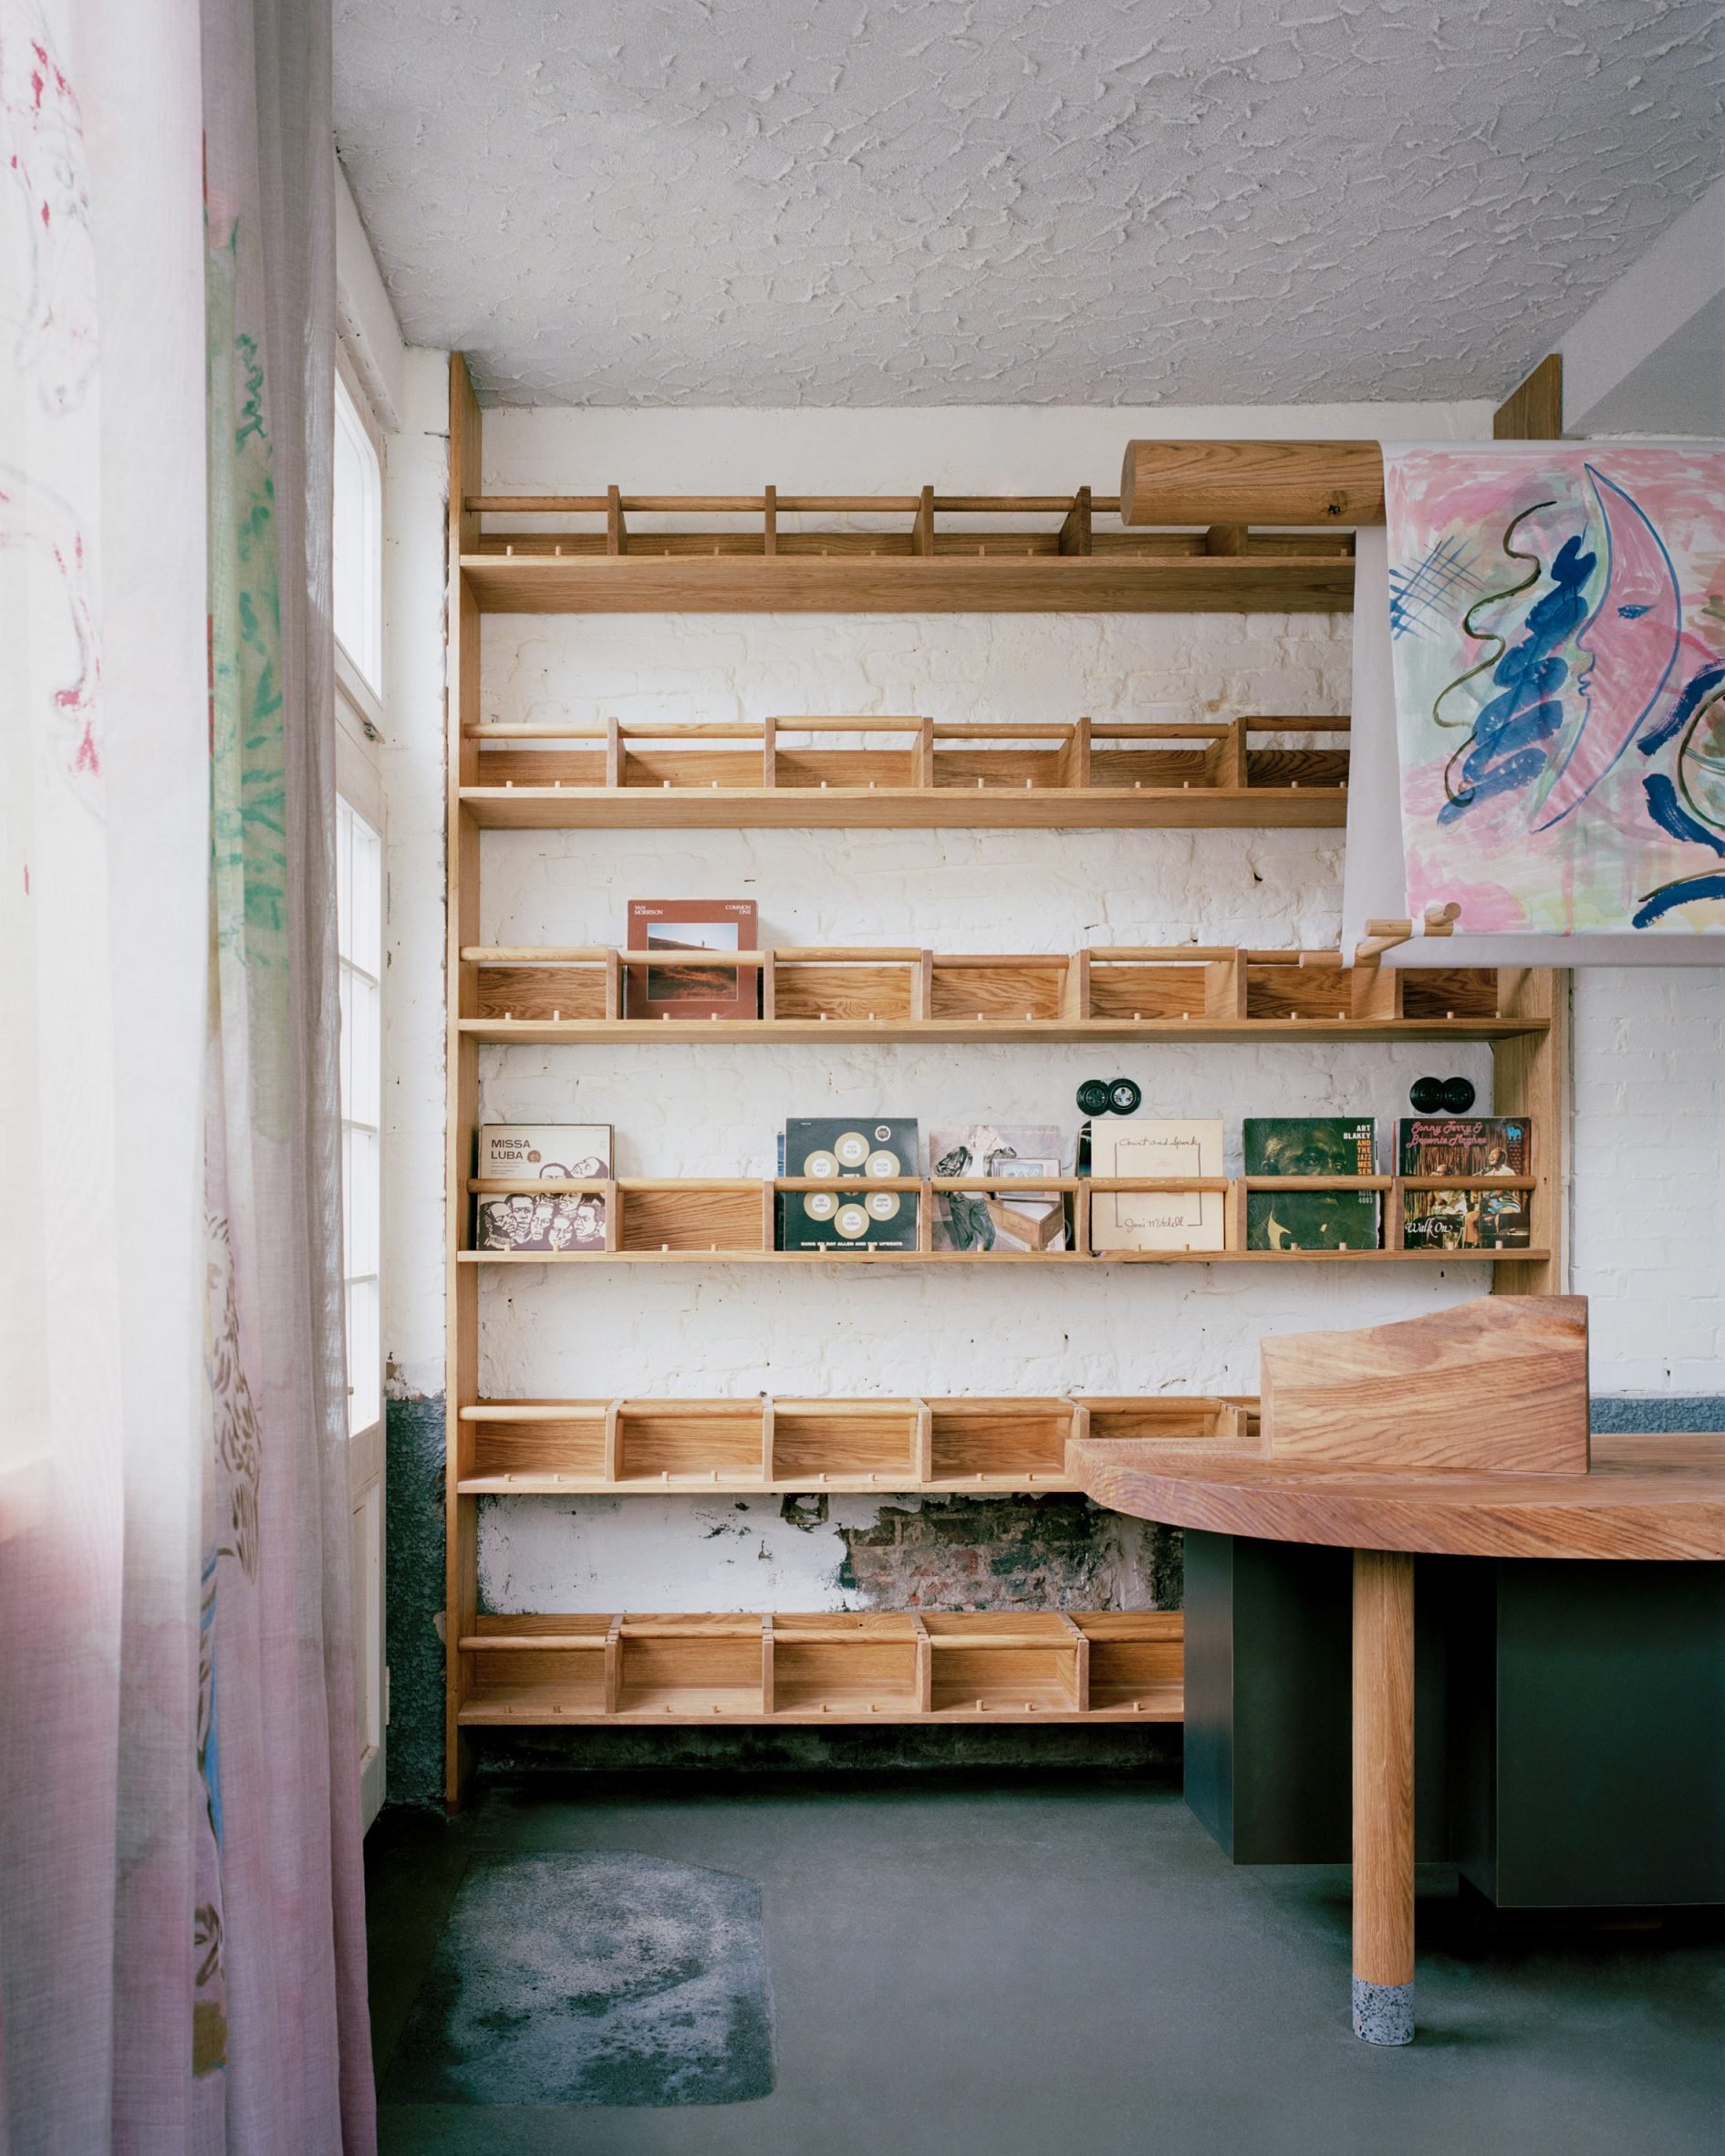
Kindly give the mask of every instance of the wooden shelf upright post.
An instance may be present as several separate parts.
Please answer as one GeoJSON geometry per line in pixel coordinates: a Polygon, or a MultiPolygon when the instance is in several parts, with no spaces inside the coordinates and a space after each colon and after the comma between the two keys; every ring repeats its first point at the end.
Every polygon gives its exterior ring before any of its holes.
{"type": "Polygon", "coordinates": [[[480,615],[462,566],[462,555],[477,550],[480,517],[465,504],[482,489],[481,414],[463,358],[454,353],[450,366],[450,472],[447,571],[449,585],[446,694],[448,903],[446,1085],[446,1802],[458,1803],[471,1762],[471,1742],[459,1720],[471,1684],[471,1658],[458,1643],[474,1632],[477,1610],[477,1506],[460,1496],[459,1482],[471,1470],[475,1425],[462,1419],[462,1408],[478,1400],[478,1268],[459,1262],[471,1208],[466,1182],[474,1170],[478,1105],[478,1042],[462,1030],[461,1020],[477,1014],[477,967],[462,962],[462,950],[476,941],[479,929],[480,831],[460,792],[478,782],[479,741],[469,731],[480,720],[480,615]]]}

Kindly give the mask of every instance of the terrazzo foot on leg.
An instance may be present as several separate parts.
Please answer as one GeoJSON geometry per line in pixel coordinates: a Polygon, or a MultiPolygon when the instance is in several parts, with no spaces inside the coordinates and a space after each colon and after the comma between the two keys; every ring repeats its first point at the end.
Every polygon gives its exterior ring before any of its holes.
{"type": "Polygon", "coordinates": [[[1398,1985],[1379,1985],[1356,1975],[1352,1981],[1352,2027],[1356,2037],[1366,2042],[1385,2046],[1398,2046],[1411,2043],[1414,2034],[1414,1986],[1411,1982],[1398,1985]]]}

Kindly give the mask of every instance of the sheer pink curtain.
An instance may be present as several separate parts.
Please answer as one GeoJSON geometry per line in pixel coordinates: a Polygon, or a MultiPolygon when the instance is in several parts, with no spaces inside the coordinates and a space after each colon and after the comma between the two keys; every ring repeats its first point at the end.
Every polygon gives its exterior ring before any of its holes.
{"type": "Polygon", "coordinates": [[[327,0],[0,0],[0,1175],[13,1210],[0,1260],[0,2143],[4,2156],[367,2151],[372,2147],[347,1587],[337,1167],[327,513],[331,360],[327,0]]]}

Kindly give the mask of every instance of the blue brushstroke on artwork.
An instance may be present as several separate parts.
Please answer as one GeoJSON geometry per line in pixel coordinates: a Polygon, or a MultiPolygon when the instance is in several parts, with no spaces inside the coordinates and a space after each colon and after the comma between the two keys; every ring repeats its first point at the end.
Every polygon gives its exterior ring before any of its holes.
{"type": "Polygon", "coordinates": [[[1389,572],[1390,591],[1389,612],[1392,637],[1422,633],[1421,617],[1435,617],[1440,601],[1458,589],[1478,589],[1478,579],[1469,573],[1470,563],[1461,543],[1448,534],[1439,540],[1421,561],[1411,569],[1398,567],[1389,572]]]}
{"type": "MultiPolygon", "coordinates": [[[[1578,647],[1591,662],[1580,683],[1584,704],[1582,721],[1554,773],[1554,789],[1561,787],[1565,771],[1580,751],[1585,734],[1591,740],[1595,730],[1615,725],[1609,708],[1596,708],[1594,696],[1599,656],[1590,650],[1586,636],[1605,613],[1616,571],[1616,544],[1608,494],[1615,497],[1640,522],[1657,551],[1680,613],[1680,590],[1676,568],[1661,534],[1635,498],[1590,462],[1585,468],[1605,522],[1607,563],[1605,589],[1577,638],[1578,647]]],[[[1643,707],[1624,740],[1567,804],[1532,827],[1542,832],[1574,813],[1626,751],[1635,731],[1657,707],[1676,665],[1681,640],[1680,618],[1674,623],[1670,653],[1643,707]]],[[[1620,604],[1616,610],[1620,618],[1634,619],[1651,611],[1651,606],[1620,604]]],[[[1609,743],[1608,731],[1597,738],[1609,743]]]]}
{"type": "Polygon", "coordinates": [[[1551,587],[1527,610],[1524,636],[1498,662],[1491,677],[1502,692],[1482,708],[1473,728],[1472,744],[1460,763],[1461,787],[1439,813],[1439,824],[1451,824],[1481,802],[1519,789],[1537,778],[1547,767],[1548,752],[1543,745],[1563,728],[1564,715],[1559,694],[1569,677],[1568,662],[1554,655],[1587,617],[1584,590],[1596,565],[1596,555],[1583,551],[1579,535],[1565,539],[1550,566],[1551,587]]]}
{"type": "Polygon", "coordinates": [[[1647,928],[1677,907],[1700,900],[1725,899],[1725,871],[1711,871],[1668,885],[1652,894],[1633,916],[1633,926],[1637,928],[1647,928]]]}
{"type": "Polygon", "coordinates": [[[1725,663],[1703,667],[1688,682],[1668,717],[1638,739],[1637,746],[1644,754],[1650,754],[1662,746],[1684,727],[1705,699],[1725,680],[1725,663]]]}
{"type": "Polygon", "coordinates": [[[1679,803],[1671,779],[1663,773],[1654,773],[1643,780],[1647,809],[1654,823],[1678,840],[1704,845],[1725,855],[1725,841],[1689,814],[1679,803]]]}

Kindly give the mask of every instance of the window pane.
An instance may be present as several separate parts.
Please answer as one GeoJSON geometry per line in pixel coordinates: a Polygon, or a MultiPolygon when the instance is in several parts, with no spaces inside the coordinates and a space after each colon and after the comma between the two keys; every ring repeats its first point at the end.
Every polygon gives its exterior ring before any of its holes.
{"type": "Polygon", "coordinates": [[[347,1258],[345,1270],[348,1274],[375,1274],[379,1269],[379,1138],[373,1132],[350,1126],[345,1135],[347,1221],[347,1258]]]}
{"type": "Polygon", "coordinates": [[[380,1118],[380,986],[374,977],[381,953],[379,836],[344,798],[338,801],[339,992],[341,1030],[339,1066],[342,1118],[342,1264],[346,1300],[350,1433],[368,1428],[379,1415],[380,1118]]]}
{"type": "Polygon", "coordinates": [[[335,633],[348,658],[373,689],[380,693],[381,556],[381,479],[377,454],[339,376],[335,379],[334,482],[332,590],[335,633]]]}
{"type": "Polygon", "coordinates": [[[348,1090],[344,1109],[348,1120],[375,1126],[379,1119],[379,1037],[380,997],[379,988],[361,977],[348,972],[345,978],[346,993],[343,1000],[343,1021],[348,1031],[349,1052],[343,1058],[348,1074],[348,1090]]]}
{"type": "Polygon", "coordinates": [[[353,931],[352,851],[353,813],[346,801],[338,797],[337,806],[336,852],[338,880],[338,948],[340,955],[350,956],[350,940],[353,931]]]}
{"type": "Polygon", "coordinates": [[[378,1283],[374,1279],[350,1281],[347,1290],[347,1320],[349,1400],[348,1425],[350,1436],[378,1422],[380,1412],[380,1372],[378,1306],[378,1283]]]}
{"type": "Polygon", "coordinates": [[[359,981],[344,965],[337,972],[340,985],[340,1111],[345,1118],[354,1114],[354,989],[364,992],[364,981],[359,981]]]}
{"type": "Polygon", "coordinates": [[[348,956],[375,979],[380,974],[381,894],[380,885],[381,852],[379,836],[364,819],[349,811],[353,928],[348,956]]]}

